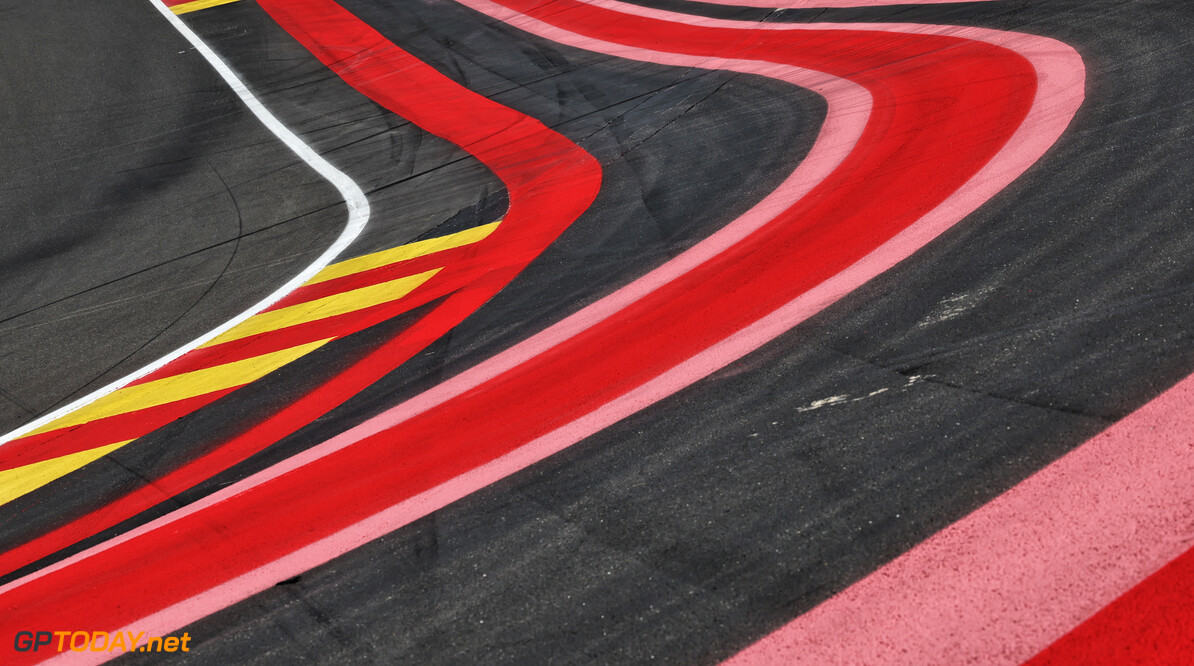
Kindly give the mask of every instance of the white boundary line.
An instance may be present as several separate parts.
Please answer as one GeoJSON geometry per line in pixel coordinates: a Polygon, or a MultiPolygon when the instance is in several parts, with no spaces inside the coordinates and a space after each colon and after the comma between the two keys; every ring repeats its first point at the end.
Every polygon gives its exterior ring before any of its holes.
{"type": "Polygon", "coordinates": [[[361,188],[351,179],[328,162],[271,114],[225,62],[177,16],[158,0],[149,1],[183,37],[187,39],[225,81],[248,108],[263,124],[301,159],[335,187],[344,199],[348,209],[348,220],[339,237],[311,264],[271,294],[227,322],[159,359],[110,384],[47,414],[0,437],[0,446],[20,437],[123,387],[163,367],[270,306],[300,286],[330,263],[354,241],[367,224],[370,214],[369,204],[361,188]]]}

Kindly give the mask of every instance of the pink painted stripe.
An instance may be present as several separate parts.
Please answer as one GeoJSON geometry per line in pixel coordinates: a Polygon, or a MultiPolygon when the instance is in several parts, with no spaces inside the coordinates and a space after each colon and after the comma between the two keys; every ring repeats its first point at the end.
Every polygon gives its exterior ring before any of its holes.
{"type": "MultiPolygon", "coordinates": [[[[828,100],[827,116],[814,145],[804,161],[772,193],[730,224],[650,273],[523,342],[344,433],[183,508],[80,553],[0,587],[0,595],[25,584],[207,508],[305,466],[455,398],[575,336],[708,261],[757,230],[814,188],[854,149],[870,115],[871,95],[857,84],[816,71],[753,61],[721,61],[659,53],[608,43],[609,51],[623,57],[665,64],[699,64],[777,78],[818,92],[828,100]]],[[[854,287],[832,284],[832,279],[743,331],[590,414],[467,473],[260,568],[130,624],[129,628],[161,636],[263,591],[280,581],[298,575],[397,529],[551,455],[694,382],[738,358],[824,308],[854,287]]],[[[56,664],[100,664],[108,658],[101,654],[69,652],[49,660],[56,664]]],[[[564,44],[565,34],[546,23],[538,25],[545,35],[554,35],[564,44]]],[[[577,36],[593,50],[604,43],[577,36]]]]}
{"type": "MultiPolygon", "coordinates": [[[[763,226],[821,182],[854,149],[870,115],[870,94],[857,84],[819,72],[775,64],[750,61],[712,61],[707,58],[674,56],[647,51],[637,59],[657,58],[659,62],[699,62],[706,66],[742,67],[740,71],[772,76],[821,93],[828,102],[827,116],[814,145],[805,159],[774,192],[735,220],[680,255],[628,285],[520,343],[365,422],[321,444],[304,451],[238,483],[143,526],[0,587],[1,594],[95,554],[293,471],[432,409],[483,384],[583,332],[708,261],[763,226]]],[[[831,294],[815,297],[832,280],[805,294],[802,299],[815,298],[816,308],[805,315],[806,319],[849,290],[836,289],[838,297],[831,294]]],[[[640,49],[609,44],[628,58],[640,49]]],[[[558,30],[544,23],[541,28],[546,36],[558,30]]],[[[527,465],[523,465],[492,478],[491,483],[527,465]]],[[[587,40],[590,50],[597,50],[595,40],[587,40]]],[[[677,384],[671,392],[683,387],[677,384]]]]}
{"type": "MultiPolygon", "coordinates": [[[[492,462],[227,583],[131,624],[141,630],[163,634],[260,592],[279,580],[308,570],[509,475],[669,395],[761,346],[903,259],[976,208],[1034,163],[1063,131],[1081,101],[1082,62],[1069,47],[1044,38],[969,29],[968,37],[996,42],[1020,53],[1036,66],[1040,81],[1037,99],[1023,126],[983,170],[939,207],[856,264],[777,311],[647,383],[575,421],[492,462]]],[[[466,0],[463,4],[537,35],[580,48],[643,61],[760,73],[820,91],[829,101],[830,114],[812,153],[776,192],[714,236],[636,282],[519,345],[337,437],[168,516],[1,588],[1,593],[150,530],[166,528],[174,521],[301,467],[414,416],[508,370],[582,331],[720,253],[812,188],[851,150],[869,113],[869,96],[853,85],[822,73],[749,61],[722,61],[657,52],[587,38],[527,17],[485,0],[466,0]]],[[[888,26],[884,29],[926,33],[958,31],[930,26],[888,26]]],[[[609,2],[602,5],[631,15],[644,8],[609,2]]],[[[61,655],[66,661],[95,659],[85,652],[61,655]]],[[[687,15],[673,14],[672,21],[693,22],[687,15]]],[[[784,28],[793,30],[821,28],[792,25],[784,28]]]]}
{"type": "Polygon", "coordinates": [[[1027,480],[730,660],[733,666],[769,664],[1021,664],[1194,545],[1194,380],[1192,376],[1027,480]]]}

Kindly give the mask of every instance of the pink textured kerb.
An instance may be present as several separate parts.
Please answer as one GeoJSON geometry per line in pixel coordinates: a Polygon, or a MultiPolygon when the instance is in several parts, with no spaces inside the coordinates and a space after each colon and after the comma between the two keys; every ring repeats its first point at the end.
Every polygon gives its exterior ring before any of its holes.
{"type": "Polygon", "coordinates": [[[735,666],[766,664],[1021,664],[1194,544],[1190,521],[1194,513],[1194,378],[1188,378],[1152,402],[993,501],[727,662],[735,666]]]}

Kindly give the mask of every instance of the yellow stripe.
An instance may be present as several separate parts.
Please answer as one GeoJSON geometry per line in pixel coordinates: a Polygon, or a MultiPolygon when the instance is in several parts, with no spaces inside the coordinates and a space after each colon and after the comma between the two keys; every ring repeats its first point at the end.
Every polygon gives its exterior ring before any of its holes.
{"type": "Polygon", "coordinates": [[[193,1],[175,5],[170,8],[173,13],[179,15],[220,5],[229,4],[239,0],[193,0],[193,1]]]}
{"type": "Polygon", "coordinates": [[[262,312],[201,346],[208,347],[258,334],[356,311],[371,306],[396,300],[405,296],[436,274],[441,268],[423,273],[336,294],[272,311],[262,312]]]}
{"type": "MultiPolygon", "coordinates": [[[[351,312],[404,297],[432,277],[439,269],[341,293],[279,309],[258,314],[203,345],[208,347],[275,330],[351,312]]],[[[392,249],[366,255],[327,266],[305,284],[311,285],[478,242],[493,233],[500,221],[440,237],[412,243],[392,249]]]]}
{"type": "Polygon", "coordinates": [[[314,276],[307,284],[314,284],[426,255],[475,243],[487,237],[501,223],[499,221],[445,236],[412,243],[395,248],[363,256],[337,263],[327,267],[314,276]]]}
{"type": "Polygon", "coordinates": [[[131,412],[246,384],[258,379],[278,368],[299,358],[327,343],[327,339],[255,357],[122,388],[56,420],[30,433],[32,435],[82,424],[98,419],[131,412]]]}
{"type": "Polygon", "coordinates": [[[127,444],[134,440],[128,440],[51,459],[0,472],[0,505],[7,503],[52,481],[78,469],[116,449],[127,444]]]}
{"type": "MultiPolygon", "coordinates": [[[[123,388],[31,432],[29,436],[78,425],[95,420],[161,405],[249,383],[329,342],[331,338],[256,357],[123,388]]],[[[429,271],[259,314],[202,346],[207,347],[261,333],[351,312],[404,297],[437,273],[440,269],[429,271]]],[[[422,256],[475,243],[487,237],[499,225],[500,221],[445,236],[417,242],[338,263],[324,269],[306,284],[314,284],[422,256]]],[[[173,7],[177,14],[231,2],[236,0],[197,0],[173,7]]]]}

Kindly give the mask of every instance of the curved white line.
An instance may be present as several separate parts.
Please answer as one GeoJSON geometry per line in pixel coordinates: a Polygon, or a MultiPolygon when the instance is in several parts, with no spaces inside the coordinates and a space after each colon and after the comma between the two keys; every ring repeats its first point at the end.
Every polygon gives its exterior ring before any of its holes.
{"type": "Polygon", "coordinates": [[[300,286],[329,264],[355,240],[367,224],[370,213],[369,204],[360,186],[328,162],[271,114],[223,60],[177,16],[157,0],[150,0],[151,4],[182,34],[211,65],[249,109],[264,125],[301,159],[335,187],[344,199],[348,210],[348,218],[345,227],[337,239],[311,264],[279,288],[243,312],[218,327],[151,363],[67,405],[49,413],[0,437],[0,446],[22,436],[123,387],[163,367],[270,306],[300,286]]]}

